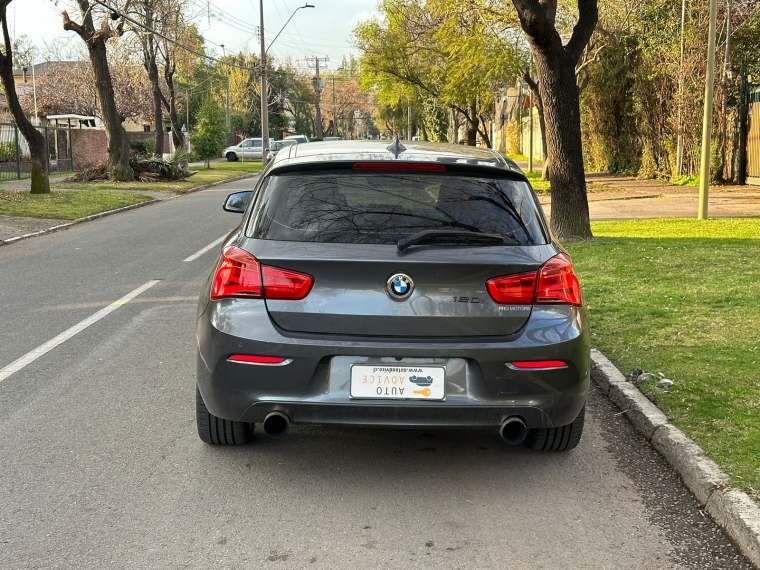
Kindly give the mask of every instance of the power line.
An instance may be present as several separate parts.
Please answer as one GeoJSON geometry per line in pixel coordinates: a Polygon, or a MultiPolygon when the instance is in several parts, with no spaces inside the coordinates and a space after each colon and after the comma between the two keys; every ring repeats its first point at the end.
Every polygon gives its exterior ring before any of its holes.
{"type": "Polygon", "coordinates": [[[109,10],[112,14],[116,14],[125,20],[155,35],[164,39],[186,51],[195,55],[201,58],[207,59],[223,65],[248,71],[260,69],[260,66],[246,67],[223,61],[219,59],[198,51],[181,43],[176,40],[165,35],[141,23],[122,13],[100,0],[92,0],[96,3],[109,10]]]}

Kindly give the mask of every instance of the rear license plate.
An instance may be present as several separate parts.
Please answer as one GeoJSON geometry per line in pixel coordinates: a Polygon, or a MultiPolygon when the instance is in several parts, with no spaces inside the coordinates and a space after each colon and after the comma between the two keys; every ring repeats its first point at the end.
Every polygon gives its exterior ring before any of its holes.
{"type": "Polygon", "coordinates": [[[379,365],[352,365],[351,370],[350,392],[351,398],[394,399],[444,400],[445,396],[445,368],[441,366],[390,366],[378,364],[379,365]]]}

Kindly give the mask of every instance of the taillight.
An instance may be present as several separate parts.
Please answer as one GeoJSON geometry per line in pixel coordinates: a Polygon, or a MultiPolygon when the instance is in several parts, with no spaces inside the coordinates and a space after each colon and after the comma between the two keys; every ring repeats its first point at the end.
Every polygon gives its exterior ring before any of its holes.
{"type": "Polygon", "coordinates": [[[276,300],[299,300],[305,298],[311,290],[314,280],[310,275],[298,273],[288,270],[263,265],[251,254],[239,248],[231,247],[224,251],[213,281],[211,292],[211,299],[216,300],[224,298],[266,298],[276,300]]]}
{"type": "Polygon", "coordinates": [[[494,301],[499,304],[569,304],[580,306],[582,302],[580,284],[574,272],[570,258],[564,254],[559,254],[548,261],[537,271],[528,272],[495,278],[485,282],[489,294],[494,301]]]}
{"type": "Polygon", "coordinates": [[[266,266],[262,266],[262,271],[265,296],[268,299],[293,300],[300,300],[306,297],[310,291],[314,282],[313,278],[309,275],[273,267],[266,266]]]}
{"type": "Polygon", "coordinates": [[[577,277],[574,272],[570,258],[564,254],[559,254],[545,263],[540,270],[535,302],[541,304],[570,304],[578,306],[582,304],[581,288],[577,277]]]}
{"type": "Polygon", "coordinates": [[[532,304],[535,296],[537,272],[535,271],[495,278],[487,281],[486,285],[489,294],[494,301],[499,304],[532,304]]]}
{"type": "Polygon", "coordinates": [[[243,297],[262,298],[263,292],[259,262],[253,255],[239,248],[231,247],[224,251],[213,281],[211,292],[211,299],[218,299],[232,297],[243,297]]]}

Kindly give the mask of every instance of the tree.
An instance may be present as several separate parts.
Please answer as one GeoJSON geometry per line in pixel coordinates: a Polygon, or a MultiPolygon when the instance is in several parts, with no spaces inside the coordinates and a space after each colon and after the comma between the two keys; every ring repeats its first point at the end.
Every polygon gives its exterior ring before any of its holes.
{"type": "Polygon", "coordinates": [[[135,32],[141,44],[144,67],[151,85],[153,100],[153,120],[155,127],[154,154],[160,158],[163,154],[164,139],[163,128],[163,103],[165,98],[161,90],[158,62],[160,38],[151,31],[155,28],[163,28],[166,4],[160,0],[139,0],[134,3],[136,19],[140,21],[143,27],[135,26],[135,32]]]}
{"type": "Polygon", "coordinates": [[[30,149],[32,170],[31,175],[31,192],[35,194],[44,194],[50,192],[49,179],[48,175],[45,138],[35,127],[25,115],[15,89],[15,85],[13,77],[13,50],[8,30],[7,17],[7,8],[12,0],[0,0],[0,21],[2,25],[4,48],[0,55],[0,75],[5,92],[9,108],[19,129],[29,145],[30,149]]]}
{"type": "Polygon", "coordinates": [[[539,82],[546,132],[547,154],[550,164],[548,175],[551,184],[552,200],[551,228],[556,238],[562,240],[592,238],[584,170],[581,131],[579,94],[576,82],[575,68],[583,53],[595,28],[598,17],[597,0],[578,0],[578,19],[570,38],[564,46],[557,28],[557,0],[512,0],[534,56],[539,82]]]}
{"type": "Polygon", "coordinates": [[[109,39],[123,34],[123,23],[119,23],[116,28],[111,28],[109,21],[111,14],[105,13],[99,29],[94,28],[94,7],[89,0],[76,0],[82,19],[81,24],[72,21],[66,11],[62,13],[64,30],[73,31],[85,42],[96,81],[97,98],[108,141],[108,170],[112,178],[118,181],[133,181],[134,172],[129,163],[129,142],[117,111],[113,84],[108,61],[106,44],[109,39]]]}
{"type": "Polygon", "coordinates": [[[210,159],[218,156],[225,147],[226,137],[225,112],[211,97],[207,97],[198,113],[196,126],[190,138],[196,153],[205,163],[206,168],[210,168],[210,159]]]}
{"type": "Polygon", "coordinates": [[[514,32],[515,18],[505,18],[490,6],[499,0],[471,0],[467,3],[456,0],[383,0],[378,7],[385,19],[359,23],[354,32],[357,45],[362,52],[361,68],[364,87],[378,90],[378,103],[393,106],[404,104],[413,106],[414,115],[423,116],[423,101],[432,99],[455,110],[465,121],[467,142],[475,146],[478,136],[487,147],[491,143],[489,133],[482,119],[490,114],[493,106],[493,92],[506,85],[514,83],[525,55],[518,42],[519,35],[514,32]]]}
{"type": "MultiPolygon", "coordinates": [[[[169,114],[174,145],[176,149],[185,149],[185,135],[182,131],[177,105],[178,76],[188,83],[198,58],[194,55],[172,42],[163,39],[159,49],[163,59],[164,78],[167,88],[168,97],[163,97],[164,108],[169,114]]],[[[185,0],[173,0],[172,4],[167,10],[165,16],[167,24],[175,30],[175,37],[182,44],[191,46],[198,52],[203,52],[203,40],[194,24],[188,25],[183,16],[187,5],[185,0]]],[[[187,156],[184,152],[181,164],[183,170],[188,171],[187,156]]],[[[189,106],[189,96],[184,105],[189,106]]],[[[186,128],[190,128],[189,123],[186,128]]]]}

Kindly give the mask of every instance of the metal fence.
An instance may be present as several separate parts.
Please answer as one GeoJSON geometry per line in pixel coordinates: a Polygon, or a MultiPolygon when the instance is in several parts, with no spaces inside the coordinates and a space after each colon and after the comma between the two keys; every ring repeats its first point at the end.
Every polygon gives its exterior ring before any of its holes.
{"type": "MultiPolygon", "coordinates": [[[[0,123],[0,181],[19,180],[31,177],[31,163],[29,146],[15,124],[9,123],[0,123]]],[[[71,136],[69,127],[50,127],[36,127],[45,137],[47,150],[46,154],[48,170],[51,174],[72,172],[71,136]]]]}

